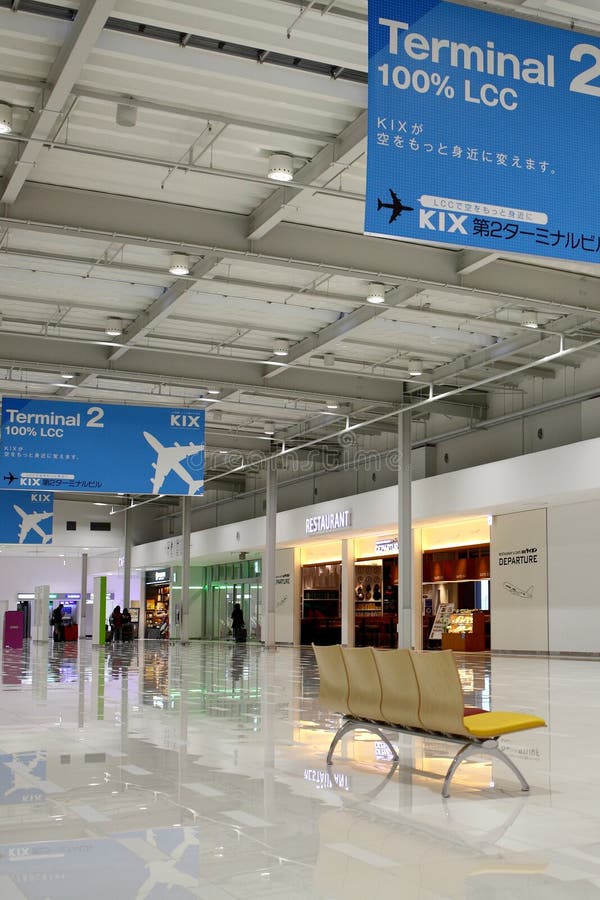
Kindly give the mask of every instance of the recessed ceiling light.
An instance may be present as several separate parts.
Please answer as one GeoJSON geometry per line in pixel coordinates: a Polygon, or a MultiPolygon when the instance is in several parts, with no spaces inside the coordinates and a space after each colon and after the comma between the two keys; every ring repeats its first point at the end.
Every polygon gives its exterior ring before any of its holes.
{"type": "Polygon", "coordinates": [[[169,270],[170,273],[176,276],[187,276],[190,272],[190,266],[189,257],[187,254],[179,253],[173,253],[171,256],[171,260],[169,270]]]}
{"type": "Polygon", "coordinates": [[[285,339],[278,338],[274,343],[273,351],[275,356],[287,356],[289,352],[289,342],[285,339]]]}
{"type": "Polygon", "coordinates": [[[366,298],[368,303],[377,304],[385,303],[385,285],[381,283],[369,283],[366,298]]]}
{"type": "Polygon", "coordinates": [[[293,181],[294,173],[293,158],[290,154],[284,153],[275,153],[270,156],[267,173],[267,177],[271,180],[281,182],[289,182],[293,181]]]}

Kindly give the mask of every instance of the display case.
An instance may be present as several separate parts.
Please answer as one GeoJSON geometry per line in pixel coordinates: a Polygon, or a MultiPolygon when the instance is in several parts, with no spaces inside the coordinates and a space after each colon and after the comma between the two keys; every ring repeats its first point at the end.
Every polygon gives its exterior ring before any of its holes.
{"type": "Polygon", "coordinates": [[[483,611],[468,609],[461,609],[451,615],[442,638],[442,649],[449,649],[457,651],[471,652],[484,651],[486,647],[486,631],[489,626],[489,614],[483,611]]]}

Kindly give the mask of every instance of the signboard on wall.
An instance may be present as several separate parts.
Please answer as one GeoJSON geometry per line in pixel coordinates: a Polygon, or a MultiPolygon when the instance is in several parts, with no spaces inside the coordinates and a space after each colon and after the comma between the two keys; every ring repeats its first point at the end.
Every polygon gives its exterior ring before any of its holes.
{"type": "Polygon", "coordinates": [[[110,492],[153,494],[196,495],[203,492],[204,464],[204,411],[163,407],[78,403],[68,401],[19,398],[3,398],[2,403],[0,454],[1,461],[0,488],[43,491],[110,492]]]}
{"type": "Polygon", "coordinates": [[[546,509],[540,509],[494,517],[491,535],[491,633],[492,649],[543,651],[548,651],[547,533],[546,509]]]}
{"type": "Polygon", "coordinates": [[[600,139],[600,38],[438,0],[369,0],[369,103],[368,160],[365,232],[375,235],[481,248],[490,252],[519,253],[590,262],[600,262],[596,149],[600,139]]]}
{"type": "Polygon", "coordinates": [[[41,544],[46,545],[52,542],[54,502],[53,494],[48,491],[24,491],[8,490],[0,494],[0,543],[7,544],[41,544]]]}

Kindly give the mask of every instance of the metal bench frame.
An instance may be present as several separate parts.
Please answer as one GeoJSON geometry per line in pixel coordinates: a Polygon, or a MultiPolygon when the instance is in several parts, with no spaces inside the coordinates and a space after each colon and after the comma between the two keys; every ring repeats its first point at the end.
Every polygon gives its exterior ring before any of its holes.
{"type": "Polygon", "coordinates": [[[407,727],[385,722],[378,722],[344,715],[343,721],[333,738],[327,754],[327,766],[332,765],[332,759],[335,748],[341,739],[352,730],[359,729],[367,730],[377,735],[388,746],[395,764],[399,763],[399,755],[382,729],[391,730],[415,736],[432,738],[462,745],[452,760],[445,777],[442,789],[442,796],[449,799],[451,782],[459,766],[469,757],[477,755],[485,755],[502,761],[516,776],[523,792],[529,792],[530,786],[516,765],[499,746],[498,738],[479,739],[475,738],[465,740],[465,736],[455,735],[407,727]]]}

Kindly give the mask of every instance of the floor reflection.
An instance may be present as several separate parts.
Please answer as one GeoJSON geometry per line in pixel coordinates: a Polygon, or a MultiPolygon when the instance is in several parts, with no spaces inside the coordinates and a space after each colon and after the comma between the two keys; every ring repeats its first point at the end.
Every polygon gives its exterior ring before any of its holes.
{"type": "Polygon", "coordinates": [[[483,654],[459,659],[461,678],[469,705],[532,710],[546,718],[551,728],[505,740],[533,788],[525,798],[503,766],[481,757],[461,766],[449,802],[440,797],[441,778],[455,747],[427,739],[389,734],[399,750],[399,765],[390,765],[386,745],[373,734],[357,731],[345,739],[335,765],[328,770],[324,757],[339,719],[317,705],[318,685],[312,651],[286,648],[271,652],[252,645],[198,644],[188,647],[134,644],[94,649],[85,642],[2,651],[0,697],[0,898],[68,899],[82,896],[126,898],[193,897],[348,898],[368,896],[414,898],[600,898],[600,803],[594,733],[600,694],[600,665],[589,661],[496,658],[483,654]]]}

